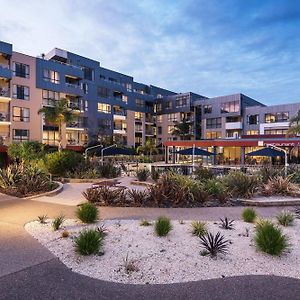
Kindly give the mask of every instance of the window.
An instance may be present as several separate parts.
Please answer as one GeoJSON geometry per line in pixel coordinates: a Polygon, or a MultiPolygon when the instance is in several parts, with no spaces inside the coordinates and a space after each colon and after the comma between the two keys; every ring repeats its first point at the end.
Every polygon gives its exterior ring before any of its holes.
{"type": "Polygon", "coordinates": [[[111,113],[111,106],[110,104],[102,103],[98,103],[98,112],[107,113],[111,113]]]}
{"type": "Polygon", "coordinates": [[[29,78],[29,65],[24,64],[16,62],[13,62],[13,72],[14,76],[25,78],[29,78]]]}
{"type": "Polygon", "coordinates": [[[84,75],[84,79],[92,81],[94,81],[94,70],[91,68],[86,67],[82,67],[82,68],[84,75]]]}
{"type": "Polygon", "coordinates": [[[50,82],[55,84],[59,84],[60,82],[60,77],[58,72],[56,71],[50,70],[48,69],[44,69],[43,77],[44,81],[50,82]]]}
{"type": "Polygon", "coordinates": [[[221,118],[208,118],[210,119],[206,119],[206,128],[208,129],[217,128],[221,128],[222,126],[222,122],[221,118]]]}
{"type": "Polygon", "coordinates": [[[136,106],[139,107],[144,107],[144,101],[141,99],[136,99],[135,102],[136,102],[136,106]]]}
{"type": "Polygon", "coordinates": [[[287,112],[277,112],[279,113],[271,114],[272,113],[265,114],[265,123],[283,122],[285,122],[289,120],[289,113],[287,112]]]}
{"type": "Polygon", "coordinates": [[[127,104],[128,102],[128,96],[126,95],[122,95],[122,101],[127,104]]]}
{"type": "Polygon", "coordinates": [[[158,103],[156,104],[155,104],[154,108],[154,112],[161,112],[162,110],[162,103],[158,103]]]}
{"type": "Polygon", "coordinates": [[[228,113],[239,112],[240,108],[240,106],[239,101],[232,101],[230,102],[226,102],[221,104],[221,113],[228,113]]]}
{"type": "Polygon", "coordinates": [[[140,112],[135,112],[135,120],[141,120],[142,118],[142,113],[140,112]]]}
{"type": "Polygon", "coordinates": [[[88,84],[86,83],[82,83],[82,89],[84,93],[84,94],[88,94],[88,84]]]}
{"type": "Polygon", "coordinates": [[[258,130],[248,130],[246,134],[249,135],[258,135],[259,134],[258,130]]]}
{"type": "Polygon", "coordinates": [[[156,117],[156,121],[159,123],[163,122],[162,121],[162,115],[157,115],[156,117]]]}
{"type": "Polygon", "coordinates": [[[44,128],[43,135],[43,143],[50,145],[58,145],[59,135],[58,131],[54,129],[57,129],[58,128],[53,127],[55,128],[49,128],[49,130],[45,130],[44,128]],[[51,130],[52,129],[54,130],[51,130]]]}
{"type": "Polygon", "coordinates": [[[42,91],[43,105],[50,105],[50,106],[54,105],[54,102],[59,100],[60,98],[60,93],[48,90],[44,90],[42,91]]]}
{"type": "Polygon", "coordinates": [[[203,109],[204,113],[204,114],[208,114],[212,113],[212,106],[210,105],[204,105],[203,109]]]}
{"type": "Polygon", "coordinates": [[[20,141],[20,142],[24,141],[28,141],[29,139],[29,130],[19,129],[14,129],[13,132],[13,140],[16,141],[20,141]]]}
{"type": "Polygon", "coordinates": [[[240,122],[240,117],[238,116],[228,116],[230,117],[226,117],[226,122],[229,123],[240,122]]]}
{"type": "Polygon", "coordinates": [[[18,85],[13,85],[13,98],[23,100],[29,100],[29,87],[18,85]]]}
{"type": "Polygon", "coordinates": [[[97,90],[97,94],[99,97],[108,98],[110,93],[110,90],[108,88],[102,87],[98,87],[97,90]]]}
{"type": "Polygon", "coordinates": [[[143,131],[142,124],[135,124],[135,131],[138,132],[142,132],[143,131]]]}
{"type": "Polygon", "coordinates": [[[100,78],[102,80],[106,80],[106,77],[104,75],[100,75],[99,79],[100,78]]]}
{"type": "Polygon", "coordinates": [[[111,129],[111,123],[112,123],[110,119],[99,119],[98,121],[98,125],[100,129],[106,130],[111,129]]]}
{"type": "Polygon", "coordinates": [[[176,106],[177,108],[187,106],[188,102],[188,96],[182,96],[180,97],[176,97],[176,106]]]}
{"type": "Polygon", "coordinates": [[[30,112],[29,108],[18,107],[14,106],[13,109],[13,121],[24,122],[29,122],[30,120],[30,112]]]}
{"type": "Polygon", "coordinates": [[[221,138],[221,132],[217,131],[212,131],[210,132],[206,132],[206,139],[214,139],[221,138]]]}
{"type": "Polygon", "coordinates": [[[169,125],[168,128],[168,134],[172,134],[173,131],[175,126],[173,125],[169,125]]]}
{"type": "Polygon", "coordinates": [[[132,84],[130,83],[122,83],[122,86],[125,87],[128,92],[132,92],[132,84]]]}
{"type": "Polygon", "coordinates": [[[168,122],[176,122],[177,120],[177,114],[175,113],[170,113],[172,114],[168,114],[168,122]]]}
{"type": "Polygon", "coordinates": [[[247,123],[250,125],[255,125],[259,123],[259,115],[255,114],[256,115],[248,115],[247,118],[247,123]]]}
{"type": "Polygon", "coordinates": [[[160,126],[158,127],[157,128],[158,134],[162,134],[162,127],[160,126]]]}
{"type": "Polygon", "coordinates": [[[172,109],[172,101],[169,101],[165,102],[165,108],[168,109],[172,109]]]}
{"type": "Polygon", "coordinates": [[[288,129],[266,129],[264,132],[264,134],[269,135],[284,135],[286,134],[288,129]]]}

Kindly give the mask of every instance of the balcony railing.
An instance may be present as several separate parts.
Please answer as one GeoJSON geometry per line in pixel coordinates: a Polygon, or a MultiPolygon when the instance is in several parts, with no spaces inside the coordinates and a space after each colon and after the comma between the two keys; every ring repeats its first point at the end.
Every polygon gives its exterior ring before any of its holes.
{"type": "Polygon", "coordinates": [[[74,122],[67,123],[66,127],[69,128],[85,128],[85,126],[84,122],[78,122],[74,121],[74,122]]]}
{"type": "Polygon", "coordinates": [[[9,89],[1,88],[0,86],[0,97],[10,97],[10,93],[9,89]]]}
{"type": "Polygon", "coordinates": [[[9,122],[10,120],[10,116],[8,112],[1,112],[0,110],[0,122],[9,122]]]}
{"type": "Polygon", "coordinates": [[[6,64],[1,64],[0,62],[0,68],[6,69],[10,69],[10,66],[6,64]]]}

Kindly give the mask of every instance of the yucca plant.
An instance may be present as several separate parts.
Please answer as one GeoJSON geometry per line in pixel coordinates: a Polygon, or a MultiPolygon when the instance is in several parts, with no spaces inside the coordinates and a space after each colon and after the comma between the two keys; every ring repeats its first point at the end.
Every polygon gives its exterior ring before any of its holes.
{"type": "Polygon", "coordinates": [[[75,239],[75,251],[80,254],[83,255],[99,254],[100,251],[103,245],[103,235],[101,235],[97,230],[89,229],[91,230],[87,230],[80,232],[79,236],[75,239]]]}
{"type": "Polygon", "coordinates": [[[47,215],[40,215],[39,217],[38,215],[38,220],[41,224],[45,224],[46,223],[47,215]]]}
{"type": "Polygon", "coordinates": [[[262,186],[262,188],[261,193],[266,196],[277,195],[293,195],[298,192],[299,192],[299,186],[296,184],[291,182],[292,175],[286,176],[288,177],[277,176],[268,180],[268,182],[262,186]]]}
{"type": "Polygon", "coordinates": [[[139,182],[140,181],[147,181],[147,180],[150,175],[150,173],[148,169],[144,168],[145,169],[141,169],[137,170],[136,175],[136,176],[139,182]]]}
{"type": "Polygon", "coordinates": [[[160,217],[158,217],[155,223],[155,231],[157,235],[161,237],[161,236],[165,236],[169,234],[169,233],[172,229],[172,225],[170,219],[166,217],[162,216],[160,217]]]}
{"type": "Polygon", "coordinates": [[[53,230],[55,231],[59,230],[59,229],[65,220],[65,219],[64,215],[60,215],[56,217],[55,217],[52,223],[53,230]]]}
{"type": "Polygon", "coordinates": [[[205,222],[197,221],[193,221],[192,223],[191,221],[192,233],[192,234],[198,237],[202,236],[206,234],[207,234],[207,224],[205,222]]]}
{"type": "Polygon", "coordinates": [[[254,195],[253,194],[257,191],[259,181],[257,176],[253,175],[248,175],[242,172],[238,171],[231,171],[224,177],[223,181],[227,189],[233,197],[250,198],[254,195]]]}
{"type": "Polygon", "coordinates": [[[98,209],[94,204],[90,203],[85,203],[78,207],[78,208],[76,212],[77,217],[84,223],[94,223],[98,218],[98,209]]]}
{"type": "Polygon", "coordinates": [[[231,220],[226,217],[224,219],[220,218],[221,224],[220,222],[220,227],[227,230],[233,230],[234,228],[234,220],[231,220]]]}
{"type": "Polygon", "coordinates": [[[255,243],[258,250],[269,254],[278,256],[287,251],[289,247],[289,240],[287,236],[283,234],[280,228],[274,225],[271,221],[267,220],[261,220],[256,226],[255,243]]]}
{"type": "Polygon", "coordinates": [[[132,202],[134,206],[143,206],[144,203],[146,199],[148,194],[147,191],[143,190],[131,189],[127,191],[127,195],[132,202]]]}
{"type": "MultiPolygon", "coordinates": [[[[206,252],[208,254],[213,258],[214,258],[219,254],[227,254],[230,241],[225,239],[224,235],[223,235],[219,232],[215,235],[211,233],[207,233],[206,235],[200,237],[201,242],[200,242],[202,246],[206,252]]],[[[204,252],[201,253],[204,254],[204,252]]]]}
{"type": "Polygon", "coordinates": [[[295,217],[293,213],[287,211],[283,211],[277,215],[276,218],[279,224],[286,227],[287,226],[292,226],[294,223],[295,217]]]}
{"type": "Polygon", "coordinates": [[[242,217],[244,221],[249,223],[253,223],[257,216],[256,211],[252,208],[245,208],[242,213],[242,217]]]}
{"type": "Polygon", "coordinates": [[[22,176],[22,167],[21,165],[13,164],[15,165],[11,165],[4,169],[1,169],[0,167],[0,187],[4,189],[9,188],[14,188],[20,180],[22,176]]]}

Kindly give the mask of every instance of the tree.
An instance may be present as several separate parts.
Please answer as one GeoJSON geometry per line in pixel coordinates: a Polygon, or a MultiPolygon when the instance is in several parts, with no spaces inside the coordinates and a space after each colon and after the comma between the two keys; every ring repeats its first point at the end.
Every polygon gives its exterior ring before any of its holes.
{"type": "Polygon", "coordinates": [[[137,148],[137,153],[141,154],[141,153],[145,155],[149,155],[151,157],[152,154],[157,154],[159,152],[156,146],[153,141],[154,140],[148,139],[147,139],[144,145],[137,148]]]}
{"type": "Polygon", "coordinates": [[[287,136],[295,135],[300,134],[300,109],[295,116],[290,119],[289,128],[287,132],[287,136]]]}
{"type": "Polygon", "coordinates": [[[173,129],[172,130],[171,134],[175,136],[177,136],[184,140],[189,138],[194,134],[191,134],[191,130],[192,128],[190,123],[185,119],[183,119],[182,122],[178,123],[175,124],[173,129]]]}
{"type": "Polygon", "coordinates": [[[70,122],[74,119],[74,116],[71,109],[68,106],[68,101],[66,98],[62,98],[59,100],[54,102],[54,105],[50,107],[44,107],[37,112],[40,114],[44,114],[45,120],[57,126],[58,128],[58,151],[61,152],[62,148],[62,128],[63,124],[70,122]]]}

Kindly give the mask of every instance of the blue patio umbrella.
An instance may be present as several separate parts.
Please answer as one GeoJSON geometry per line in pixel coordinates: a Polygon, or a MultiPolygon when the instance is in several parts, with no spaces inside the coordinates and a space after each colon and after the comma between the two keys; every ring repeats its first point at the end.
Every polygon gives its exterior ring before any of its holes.
{"type": "Polygon", "coordinates": [[[269,147],[267,147],[245,154],[248,156],[259,156],[272,157],[276,157],[281,156],[281,157],[285,156],[285,153],[282,151],[277,150],[269,147]]]}
{"type": "MultiPolygon", "coordinates": [[[[131,149],[125,148],[116,147],[112,147],[103,150],[103,156],[123,155],[135,155],[135,151],[131,149]]],[[[101,148],[98,153],[101,153],[101,148]]]]}
{"type": "Polygon", "coordinates": [[[207,156],[215,155],[217,154],[198,148],[189,148],[185,149],[176,151],[173,152],[175,153],[185,155],[190,155],[207,156]]]}

